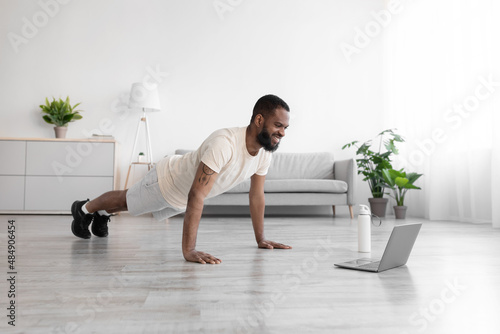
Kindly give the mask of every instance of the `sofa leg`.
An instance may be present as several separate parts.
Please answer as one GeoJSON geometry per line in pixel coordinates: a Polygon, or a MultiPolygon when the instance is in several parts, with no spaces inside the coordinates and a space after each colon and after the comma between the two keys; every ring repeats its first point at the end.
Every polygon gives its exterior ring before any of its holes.
{"type": "Polygon", "coordinates": [[[335,205],[332,206],[333,212],[333,216],[337,215],[336,214],[335,205]]]}
{"type": "Polygon", "coordinates": [[[352,205],[349,205],[350,217],[352,220],[354,217],[353,212],[353,208],[352,205]]]}

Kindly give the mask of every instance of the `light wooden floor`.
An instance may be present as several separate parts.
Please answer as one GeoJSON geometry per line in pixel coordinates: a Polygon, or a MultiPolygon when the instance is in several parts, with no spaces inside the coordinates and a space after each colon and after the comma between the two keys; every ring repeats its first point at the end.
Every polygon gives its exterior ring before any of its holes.
{"type": "MultiPolygon", "coordinates": [[[[0,285],[1,316],[0,333],[390,333],[500,333],[500,231],[485,225],[425,221],[407,266],[377,274],[334,268],[333,263],[363,256],[357,252],[356,226],[347,216],[331,217],[273,217],[266,219],[267,238],[293,245],[293,250],[264,250],[256,248],[249,217],[203,218],[198,237],[198,248],[222,258],[221,265],[204,265],[185,262],[180,251],[182,216],[163,222],[157,222],[149,216],[136,218],[124,215],[113,218],[108,238],[77,239],[70,232],[71,217],[67,216],[10,216],[2,215],[1,234],[2,272],[7,276],[7,220],[15,218],[17,226],[17,315],[15,328],[7,325],[7,281],[2,279],[0,285]]],[[[373,229],[373,258],[381,255],[395,220],[386,219],[382,227],[373,229]]],[[[422,221],[409,219],[405,222],[422,221]]]]}

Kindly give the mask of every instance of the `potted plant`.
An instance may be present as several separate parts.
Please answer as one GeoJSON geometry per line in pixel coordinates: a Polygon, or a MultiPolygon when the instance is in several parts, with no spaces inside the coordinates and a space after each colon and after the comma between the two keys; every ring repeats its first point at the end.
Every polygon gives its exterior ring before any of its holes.
{"type": "Polygon", "coordinates": [[[375,138],[379,137],[378,150],[372,150],[372,140],[367,141],[359,146],[357,141],[345,144],[341,149],[349,148],[353,146],[357,148],[356,155],[361,157],[356,159],[358,167],[358,174],[364,174],[364,180],[368,182],[372,196],[369,200],[372,213],[380,217],[385,217],[388,199],[383,198],[386,184],[383,177],[382,171],[385,169],[392,169],[390,158],[392,154],[397,154],[399,153],[396,147],[396,142],[404,142],[404,139],[393,131],[393,129],[389,129],[381,132],[375,138]],[[382,144],[386,150],[382,153],[382,144]]]}
{"type": "Polygon", "coordinates": [[[141,162],[145,162],[145,154],[142,152],[141,151],[138,155],[138,162],[143,163],[141,162]]]}
{"type": "Polygon", "coordinates": [[[385,169],[382,171],[385,182],[388,188],[392,189],[393,195],[386,193],[395,199],[397,204],[394,208],[396,219],[405,219],[406,215],[407,206],[404,205],[404,201],[406,193],[410,189],[422,189],[414,185],[414,182],[424,174],[412,173],[407,173],[403,170],[405,169],[397,170],[392,169],[385,169]]]}
{"type": "Polygon", "coordinates": [[[45,115],[42,116],[45,122],[55,125],[54,130],[55,130],[56,138],[65,138],[67,130],[68,123],[82,118],[83,117],[79,114],[80,110],[74,110],[81,103],[78,103],[71,107],[70,101],[68,96],[65,101],[61,99],[57,100],[54,97],[52,103],[46,98],[46,105],[39,105],[45,115]]]}

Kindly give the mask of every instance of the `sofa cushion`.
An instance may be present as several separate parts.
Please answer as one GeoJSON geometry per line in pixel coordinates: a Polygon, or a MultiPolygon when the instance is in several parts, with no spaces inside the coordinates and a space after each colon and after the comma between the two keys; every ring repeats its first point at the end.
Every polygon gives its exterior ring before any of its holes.
{"type": "MultiPolygon", "coordinates": [[[[264,184],[264,191],[267,193],[285,193],[302,192],[333,193],[346,193],[348,188],[347,183],[343,181],[335,180],[316,180],[291,179],[287,180],[266,180],[264,184]]],[[[247,180],[239,184],[225,193],[249,193],[251,181],[247,180]]]]}
{"type": "Polygon", "coordinates": [[[332,153],[325,152],[305,153],[273,153],[271,164],[265,180],[307,179],[328,179],[332,180],[334,177],[333,169],[334,163],[334,158],[332,153]]]}

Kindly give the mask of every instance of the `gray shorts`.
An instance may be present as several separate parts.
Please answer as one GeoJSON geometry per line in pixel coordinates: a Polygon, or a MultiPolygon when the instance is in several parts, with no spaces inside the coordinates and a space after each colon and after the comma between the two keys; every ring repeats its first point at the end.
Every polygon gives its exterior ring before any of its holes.
{"type": "Polygon", "coordinates": [[[184,210],[180,210],[170,205],[164,198],[160,190],[156,168],[153,168],[138,182],[128,189],[126,196],[128,211],[131,215],[136,216],[148,213],[152,213],[156,220],[161,220],[168,218],[184,212],[184,210]]]}

